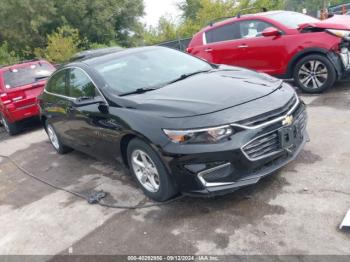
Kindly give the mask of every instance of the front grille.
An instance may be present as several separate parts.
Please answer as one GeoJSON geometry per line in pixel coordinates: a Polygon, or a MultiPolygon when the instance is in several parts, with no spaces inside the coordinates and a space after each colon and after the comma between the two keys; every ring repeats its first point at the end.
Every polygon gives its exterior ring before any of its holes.
{"type": "Polygon", "coordinates": [[[280,151],[280,148],[279,135],[277,130],[273,132],[266,134],[255,139],[250,142],[242,148],[245,154],[251,159],[258,159],[262,157],[265,157],[280,151]]]}
{"type": "MultiPolygon", "coordinates": [[[[281,145],[280,141],[279,130],[275,130],[275,131],[265,134],[254,139],[244,146],[242,149],[246,156],[251,160],[256,160],[273,155],[282,151],[281,145]]],[[[303,135],[306,128],[307,120],[307,114],[305,110],[304,110],[298,114],[295,119],[293,124],[298,130],[294,132],[300,133],[301,139],[303,135]]]]}
{"type": "Polygon", "coordinates": [[[307,120],[307,114],[305,110],[301,112],[298,116],[295,121],[295,124],[299,130],[300,133],[303,134],[306,128],[307,120]]]}
{"type": "Polygon", "coordinates": [[[260,115],[250,119],[248,119],[241,123],[238,123],[247,126],[256,126],[260,124],[264,123],[279,117],[286,115],[293,107],[296,103],[297,102],[297,98],[298,97],[294,96],[287,102],[288,103],[281,108],[283,109],[279,109],[271,111],[262,115],[260,115]]]}

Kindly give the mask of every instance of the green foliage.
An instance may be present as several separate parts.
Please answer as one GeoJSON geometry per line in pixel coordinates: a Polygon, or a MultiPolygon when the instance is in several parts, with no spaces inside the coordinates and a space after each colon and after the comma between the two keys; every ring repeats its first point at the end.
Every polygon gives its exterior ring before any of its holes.
{"type": "Polygon", "coordinates": [[[50,61],[58,63],[62,63],[68,61],[73,55],[79,51],[78,45],[80,44],[79,31],[68,26],[58,27],[57,31],[47,36],[47,44],[46,48],[37,48],[33,51],[37,57],[43,57],[50,61]]]}
{"type": "Polygon", "coordinates": [[[9,48],[8,44],[9,43],[5,42],[4,43],[0,45],[0,65],[9,64],[11,64],[16,63],[19,59],[18,55],[17,57],[14,51],[10,51],[9,48]]]}
{"type": "Polygon", "coordinates": [[[146,43],[150,45],[169,40],[175,39],[177,38],[176,25],[171,19],[168,19],[164,17],[159,18],[158,26],[156,27],[150,27],[144,34],[144,38],[146,43]]]}
{"type": "Polygon", "coordinates": [[[30,58],[34,56],[34,49],[41,50],[45,49],[48,41],[47,36],[55,33],[58,28],[68,25],[72,28],[76,28],[79,32],[79,48],[88,48],[93,43],[108,45],[112,40],[124,46],[134,46],[140,44],[142,40],[143,27],[138,18],[142,16],[144,11],[143,0],[76,0],[72,1],[62,0],[1,0],[0,9],[0,41],[7,41],[11,49],[24,58],[30,58]]]}

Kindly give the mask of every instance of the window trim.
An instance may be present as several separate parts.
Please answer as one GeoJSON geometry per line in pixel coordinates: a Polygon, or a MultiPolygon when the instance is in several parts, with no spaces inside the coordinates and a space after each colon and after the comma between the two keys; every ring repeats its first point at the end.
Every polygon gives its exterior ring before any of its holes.
{"type": "MultiPolygon", "coordinates": [[[[107,105],[109,106],[109,104],[103,94],[97,86],[95,82],[85,70],[79,67],[75,66],[69,66],[62,68],[55,71],[54,73],[47,82],[48,83],[49,83],[52,77],[58,73],[64,70],[66,70],[65,75],[66,88],[68,92],[68,80],[67,75],[71,69],[78,69],[82,71],[89,79],[92,83],[107,105]]],[[[44,91],[45,93],[67,99],[73,101],[77,100],[78,98],[67,96],[50,92],[46,90],[47,85],[46,84],[44,91]]]]}
{"type": "Polygon", "coordinates": [[[260,37],[244,38],[235,39],[219,41],[208,43],[206,33],[217,28],[222,27],[226,25],[232,24],[236,23],[239,24],[240,22],[251,21],[261,21],[265,23],[270,24],[272,28],[273,27],[277,28],[281,33],[281,35],[285,35],[286,34],[285,31],[280,28],[280,27],[273,24],[272,23],[259,18],[255,18],[253,19],[249,19],[241,20],[225,24],[225,25],[221,25],[203,32],[203,45],[214,44],[218,43],[222,43],[236,41],[245,40],[249,39],[260,38],[261,36],[260,37]]]}

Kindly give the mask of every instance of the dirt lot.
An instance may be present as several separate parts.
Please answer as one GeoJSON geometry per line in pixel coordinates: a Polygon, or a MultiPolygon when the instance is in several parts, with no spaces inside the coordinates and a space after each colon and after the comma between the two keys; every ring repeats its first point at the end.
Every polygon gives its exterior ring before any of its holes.
{"type": "MultiPolygon", "coordinates": [[[[62,191],[55,190],[25,175],[6,159],[0,159],[0,254],[155,254],[350,254],[350,234],[337,229],[350,204],[350,83],[341,83],[335,88],[319,96],[302,96],[308,105],[309,119],[308,129],[311,140],[297,159],[274,175],[263,180],[258,185],[243,189],[227,196],[210,199],[186,198],[164,206],[158,206],[136,210],[121,210],[92,205],[81,199],[62,191]]],[[[110,193],[107,199],[109,203],[133,205],[147,201],[123,168],[109,163],[103,163],[77,152],[62,156],[55,153],[43,131],[37,127],[10,139],[0,130],[0,154],[10,156],[27,169],[38,176],[69,189],[83,193],[101,189],[110,193]]]]}

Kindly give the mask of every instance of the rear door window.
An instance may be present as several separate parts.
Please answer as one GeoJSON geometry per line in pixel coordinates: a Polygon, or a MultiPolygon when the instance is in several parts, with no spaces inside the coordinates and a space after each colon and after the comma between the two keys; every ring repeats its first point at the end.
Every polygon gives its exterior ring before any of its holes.
{"type": "Polygon", "coordinates": [[[240,38],[239,31],[237,24],[238,23],[232,23],[223,26],[217,27],[206,32],[205,34],[207,43],[213,43],[217,42],[233,40],[238,39],[240,38]]]}
{"type": "Polygon", "coordinates": [[[46,89],[49,92],[55,94],[67,96],[66,85],[66,74],[67,70],[61,70],[51,77],[51,78],[47,84],[46,89]]]}
{"type": "Polygon", "coordinates": [[[78,98],[84,97],[93,98],[97,96],[98,94],[96,90],[95,86],[91,80],[83,70],[76,68],[70,70],[68,76],[68,91],[69,97],[78,98]]]}
{"type": "Polygon", "coordinates": [[[4,79],[5,89],[9,89],[26,85],[31,84],[44,79],[44,78],[48,77],[52,74],[55,69],[50,65],[46,63],[36,63],[30,65],[10,68],[9,70],[5,71],[3,75],[4,79]]]}

